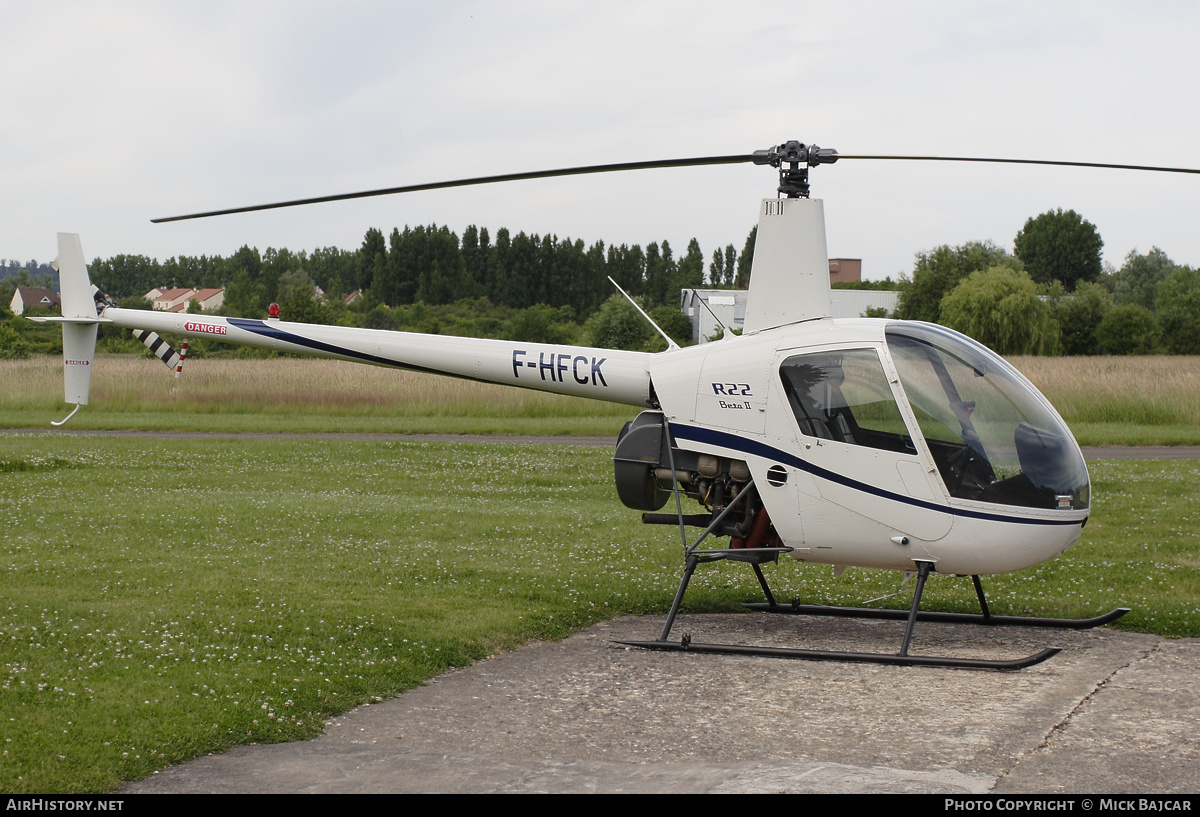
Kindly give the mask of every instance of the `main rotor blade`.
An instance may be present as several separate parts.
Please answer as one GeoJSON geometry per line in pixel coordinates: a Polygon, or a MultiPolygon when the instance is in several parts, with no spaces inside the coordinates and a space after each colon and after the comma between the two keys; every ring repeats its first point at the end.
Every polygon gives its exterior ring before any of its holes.
{"type": "Polygon", "coordinates": [[[837,159],[936,161],[958,162],[996,163],[1059,166],[1134,170],[1143,171],[1200,174],[1200,169],[1134,165],[1122,164],[1023,159],[967,157],[925,156],[903,155],[853,155],[836,153],[837,159]]]}
{"type": "Polygon", "coordinates": [[[755,157],[749,154],[594,165],[543,171],[507,174],[403,186],[301,199],[152,219],[152,223],[163,223],[233,214],[403,193],[522,180],[622,171],[744,163],[753,162],[755,157]]]}

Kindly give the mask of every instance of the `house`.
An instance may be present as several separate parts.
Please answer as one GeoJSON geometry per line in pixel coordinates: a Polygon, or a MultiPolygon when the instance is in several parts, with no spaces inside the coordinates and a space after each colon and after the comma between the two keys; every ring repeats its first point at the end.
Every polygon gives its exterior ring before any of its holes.
{"type": "Polygon", "coordinates": [[[196,290],[191,288],[176,288],[168,289],[156,288],[145,294],[144,298],[152,302],[152,308],[159,311],[178,312],[186,312],[192,300],[198,301],[203,312],[216,312],[223,304],[225,290],[221,288],[209,288],[196,290]]]}
{"type": "Polygon", "coordinates": [[[186,308],[188,296],[192,295],[196,290],[189,288],[177,288],[165,289],[157,288],[146,295],[146,299],[152,301],[152,309],[160,311],[170,311],[181,304],[186,308]]]}
{"type": "Polygon", "coordinates": [[[16,315],[22,315],[26,308],[36,306],[50,308],[60,308],[61,304],[59,296],[51,290],[43,288],[17,288],[10,304],[11,311],[16,315]]]}
{"type": "Polygon", "coordinates": [[[192,299],[198,301],[202,311],[212,313],[218,311],[223,304],[225,293],[224,288],[205,288],[196,291],[194,295],[188,299],[189,305],[192,299]]]}

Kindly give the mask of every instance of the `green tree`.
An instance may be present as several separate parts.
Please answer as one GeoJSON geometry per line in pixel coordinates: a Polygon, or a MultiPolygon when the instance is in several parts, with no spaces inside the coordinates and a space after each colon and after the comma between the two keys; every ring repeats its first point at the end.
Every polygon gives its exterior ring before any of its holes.
{"type": "Polygon", "coordinates": [[[674,290],[681,290],[687,288],[697,288],[703,286],[704,272],[704,257],[697,239],[693,238],[689,243],[686,254],[679,262],[678,269],[678,278],[674,290]]]}
{"type": "Polygon", "coordinates": [[[917,255],[911,280],[902,284],[896,316],[902,319],[940,323],[942,299],[972,273],[1000,266],[1019,271],[1023,269],[1021,262],[990,241],[967,243],[957,247],[945,245],[917,255]]]}
{"type": "MultiPolygon", "coordinates": [[[[657,308],[650,313],[651,319],[680,346],[687,346],[692,345],[692,321],[676,306],[668,304],[657,308]]],[[[666,344],[656,332],[655,337],[659,342],[660,349],[666,349],[666,344]]]]}
{"type": "Polygon", "coordinates": [[[1034,281],[1045,284],[1055,280],[1061,281],[1067,292],[1073,291],[1080,281],[1098,281],[1102,271],[1101,252],[1103,244],[1095,226],[1072,210],[1064,212],[1059,209],[1029,219],[1014,240],[1015,252],[1034,281]]]}
{"type": "Polygon", "coordinates": [[[96,259],[89,266],[89,271],[92,282],[103,292],[117,298],[135,294],[143,295],[155,287],[165,285],[173,287],[185,285],[175,279],[165,281],[162,269],[156,260],[140,255],[129,255],[121,254],[106,260],[96,259]]]}
{"type": "MultiPolygon", "coordinates": [[[[737,289],[745,289],[749,287],[757,229],[757,224],[749,233],[740,256],[736,261],[737,271],[735,285],[737,289]]],[[[727,275],[731,266],[731,259],[727,256],[727,275]]]]}
{"type": "MultiPolygon", "coordinates": [[[[119,308],[126,309],[152,310],[152,301],[146,299],[143,295],[135,295],[126,296],[116,300],[116,304],[119,308]]],[[[122,332],[126,331],[122,328],[122,332]]]]}
{"type": "Polygon", "coordinates": [[[584,344],[601,348],[640,350],[651,337],[652,329],[632,305],[621,294],[614,294],[603,305],[600,310],[587,321],[584,331],[584,344]]]}
{"type": "Polygon", "coordinates": [[[573,342],[576,329],[573,323],[573,310],[569,307],[556,308],[545,304],[537,304],[523,310],[504,326],[504,336],[510,340],[534,343],[559,344],[568,344],[573,342]]]}
{"type": "Polygon", "coordinates": [[[644,272],[646,265],[646,256],[640,245],[627,246],[623,244],[619,246],[610,245],[607,252],[606,265],[607,271],[621,288],[632,295],[637,296],[644,292],[644,272]]]}
{"type": "Polygon", "coordinates": [[[712,259],[709,268],[708,280],[707,282],[710,287],[720,287],[724,285],[725,272],[724,261],[724,256],[721,250],[719,249],[713,251],[712,259]]]}
{"type": "Polygon", "coordinates": [[[1152,247],[1149,253],[1142,255],[1133,250],[1128,254],[1122,267],[1114,275],[1112,281],[1113,300],[1117,304],[1136,304],[1154,310],[1157,299],[1159,285],[1173,272],[1179,267],[1158,247],[1152,247]]]}
{"type": "Polygon", "coordinates": [[[369,228],[364,236],[364,240],[359,252],[359,270],[357,278],[361,289],[365,291],[371,289],[376,271],[383,268],[382,259],[386,258],[387,248],[383,234],[378,228],[369,228]]]}
{"type": "Polygon", "coordinates": [[[304,269],[294,268],[282,273],[279,279],[277,296],[281,304],[286,301],[298,296],[306,297],[312,300],[314,293],[314,283],[309,275],[304,269]]]}
{"type": "Polygon", "coordinates": [[[1107,290],[1099,284],[1081,281],[1073,294],[1060,298],[1055,305],[1054,314],[1061,328],[1061,338],[1063,353],[1067,355],[1092,355],[1100,353],[1098,330],[1103,319],[1113,307],[1113,298],[1107,290]]]}
{"type": "Polygon", "coordinates": [[[224,300],[220,311],[223,315],[239,317],[265,317],[267,303],[261,286],[254,283],[248,270],[240,269],[234,275],[232,280],[227,287],[224,300]]]}
{"type": "Polygon", "coordinates": [[[334,324],[337,317],[333,310],[326,304],[316,299],[311,288],[307,289],[297,287],[291,289],[287,295],[280,298],[280,317],[284,321],[317,324],[334,324]]]}
{"type": "Polygon", "coordinates": [[[724,253],[724,286],[727,288],[733,288],[736,279],[738,257],[733,243],[726,246],[724,253]]]}
{"type": "Polygon", "coordinates": [[[1200,270],[1184,267],[1173,270],[1158,287],[1157,316],[1162,329],[1162,342],[1166,349],[1173,354],[1200,355],[1200,270]]]}
{"type": "Polygon", "coordinates": [[[1055,354],[1059,348],[1059,327],[1051,314],[1050,306],[1038,298],[1038,288],[1027,274],[1002,265],[973,273],[944,298],[941,305],[941,323],[973,338],[1002,354],[1055,354]]]}
{"type": "Polygon", "coordinates": [[[1105,316],[1097,328],[1098,345],[1101,353],[1111,355],[1142,355],[1153,354],[1157,349],[1161,331],[1155,315],[1147,308],[1133,303],[1113,307],[1105,316]]]}

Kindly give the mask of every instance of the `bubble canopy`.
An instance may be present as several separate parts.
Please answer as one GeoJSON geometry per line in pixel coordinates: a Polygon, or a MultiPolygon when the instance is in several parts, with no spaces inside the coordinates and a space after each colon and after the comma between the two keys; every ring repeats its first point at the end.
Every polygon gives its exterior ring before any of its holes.
{"type": "Polygon", "coordinates": [[[945,485],[954,498],[1045,509],[1088,509],[1090,499],[1089,475],[1077,443],[1049,403],[1017,370],[989,349],[961,334],[930,323],[890,323],[885,330],[887,345],[904,392],[945,485]]]}

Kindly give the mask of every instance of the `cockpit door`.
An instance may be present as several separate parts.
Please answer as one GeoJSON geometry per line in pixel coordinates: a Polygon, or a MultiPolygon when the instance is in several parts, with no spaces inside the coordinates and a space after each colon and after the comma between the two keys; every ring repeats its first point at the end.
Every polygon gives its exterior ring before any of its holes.
{"type": "Polygon", "coordinates": [[[877,347],[808,349],[778,352],[773,369],[770,427],[779,436],[789,433],[799,457],[801,503],[808,506],[805,528],[808,535],[812,517],[822,517],[820,538],[842,541],[844,547],[856,548],[897,536],[932,542],[944,537],[953,525],[945,491],[935,473],[931,474],[900,409],[894,385],[895,372],[889,373],[877,347]]]}

